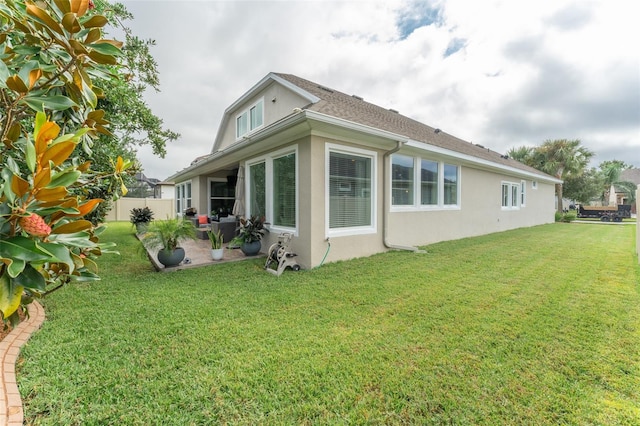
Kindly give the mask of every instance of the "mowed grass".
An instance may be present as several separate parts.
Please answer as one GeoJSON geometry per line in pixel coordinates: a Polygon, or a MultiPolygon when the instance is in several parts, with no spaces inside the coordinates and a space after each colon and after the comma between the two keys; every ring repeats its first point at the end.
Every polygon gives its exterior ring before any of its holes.
{"type": "Polygon", "coordinates": [[[292,424],[608,424],[640,424],[640,270],[634,250],[635,226],[604,226],[593,224],[555,224],[430,245],[427,254],[392,252],[356,260],[332,263],[310,271],[286,272],[279,278],[263,272],[261,259],[162,274],[153,271],[127,223],[112,223],[107,238],[117,241],[122,256],[106,255],[100,260],[103,281],[70,285],[45,298],[47,321],[23,349],[17,372],[28,424],[131,424],[135,425],[292,424]]]}

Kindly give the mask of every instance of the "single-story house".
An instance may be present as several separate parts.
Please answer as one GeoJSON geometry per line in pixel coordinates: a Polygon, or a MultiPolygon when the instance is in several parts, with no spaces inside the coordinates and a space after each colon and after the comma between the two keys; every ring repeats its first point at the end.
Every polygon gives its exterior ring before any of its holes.
{"type": "Polygon", "coordinates": [[[174,199],[175,195],[175,186],[173,182],[161,181],[155,185],[154,190],[154,198],[165,199],[174,199]]]}
{"type": "MultiPolygon", "coordinates": [[[[632,204],[631,210],[633,214],[637,213],[637,200],[632,201],[632,197],[630,197],[628,190],[617,185],[613,185],[610,191],[610,204],[618,205],[623,204],[632,204]]],[[[619,182],[629,182],[635,184],[636,186],[640,185],[640,168],[630,168],[622,171],[619,178],[619,182]]]]}
{"type": "Polygon", "coordinates": [[[559,180],[482,146],[468,142],[402,115],[397,111],[376,106],[355,95],[349,95],[293,75],[271,72],[226,109],[210,154],[199,158],[188,167],[166,179],[176,184],[176,212],[194,206],[200,213],[232,210],[237,197],[242,203],[243,216],[265,215],[270,231],[263,242],[264,252],[282,231],[294,234],[291,246],[302,268],[316,267],[323,262],[365,256],[391,249],[411,249],[420,245],[553,222],[555,209],[555,185],[559,180]]]}

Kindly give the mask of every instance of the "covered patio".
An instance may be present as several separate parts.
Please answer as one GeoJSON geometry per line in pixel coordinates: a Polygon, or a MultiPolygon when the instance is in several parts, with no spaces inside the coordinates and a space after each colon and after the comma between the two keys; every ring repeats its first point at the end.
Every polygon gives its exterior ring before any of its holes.
{"type": "MultiPolygon", "coordinates": [[[[217,264],[262,258],[267,257],[264,253],[254,256],[247,256],[238,248],[229,248],[225,244],[223,260],[212,260],[211,253],[211,245],[209,240],[204,240],[198,239],[196,240],[188,240],[181,242],[180,246],[184,248],[186,253],[185,259],[179,266],[166,268],[158,262],[157,257],[158,250],[150,250],[145,247],[146,253],[154,268],[160,272],[168,272],[191,268],[217,264]]],[[[264,243],[262,249],[265,250],[264,243]]]]}

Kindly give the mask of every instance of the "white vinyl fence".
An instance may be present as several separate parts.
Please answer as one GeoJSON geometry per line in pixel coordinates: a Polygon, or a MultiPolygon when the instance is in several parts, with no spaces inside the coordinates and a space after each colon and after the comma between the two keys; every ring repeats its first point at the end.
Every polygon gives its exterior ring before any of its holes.
{"type": "Polygon", "coordinates": [[[130,221],[130,211],[134,208],[138,208],[149,207],[153,213],[154,219],[164,219],[168,217],[172,218],[176,216],[174,199],[139,198],[130,198],[124,197],[119,199],[115,202],[111,211],[106,216],[106,221],[130,221]]]}

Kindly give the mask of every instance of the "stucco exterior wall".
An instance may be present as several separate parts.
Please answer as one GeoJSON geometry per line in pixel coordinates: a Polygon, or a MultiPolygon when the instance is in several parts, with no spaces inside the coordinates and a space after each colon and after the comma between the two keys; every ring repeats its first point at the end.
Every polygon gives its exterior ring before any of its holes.
{"type": "Polygon", "coordinates": [[[236,136],[236,116],[248,108],[262,98],[264,99],[264,122],[263,127],[273,123],[293,113],[293,108],[300,108],[309,102],[290,90],[280,85],[272,83],[264,91],[240,104],[230,112],[230,118],[224,129],[220,145],[217,149],[223,149],[233,144],[237,141],[236,136]]]}
{"type": "Polygon", "coordinates": [[[526,206],[512,210],[503,209],[501,205],[501,185],[503,181],[517,183],[522,179],[461,166],[461,200],[460,209],[453,209],[412,212],[391,212],[389,218],[389,242],[393,244],[415,246],[429,244],[442,241],[481,235],[523,227],[527,227],[554,222],[554,199],[555,189],[552,184],[537,183],[537,189],[532,189],[532,181],[526,181],[526,206]]]}
{"type": "MultiPolygon", "coordinates": [[[[298,147],[298,233],[292,241],[290,249],[297,254],[297,260],[301,267],[307,269],[318,266],[322,261],[329,262],[366,256],[385,251],[381,236],[382,225],[379,213],[376,224],[377,232],[374,234],[327,238],[326,195],[326,166],[325,162],[326,150],[326,144],[341,144],[347,146],[363,148],[363,147],[317,136],[308,136],[294,142],[298,147]]],[[[277,242],[278,232],[265,234],[262,250],[266,252],[271,244],[277,242]]],[[[382,187],[382,154],[379,152],[378,158],[376,182],[379,191],[382,187]]],[[[382,207],[382,198],[379,194],[376,198],[376,208],[379,212],[382,207]]]]}
{"type": "MultiPolygon", "coordinates": [[[[416,246],[479,235],[554,222],[555,185],[537,182],[537,189],[533,189],[531,180],[526,180],[526,204],[515,210],[504,210],[501,205],[501,182],[520,183],[521,178],[461,166],[461,208],[440,210],[388,212],[388,243],[406,246],[416,246]]],[[[298,232],[290,247],[298,256],[297,260],[304,269],[318,266],[322,261],[329,262],[367,256],[387,250],[383,240],[384,206],[383,188],[389,184],[384,175],[390,169],[384,167],[384,150],[377,150],[376,179],[376,233],[327,238],[326,195],[326,180],[327,166],[325,161],[327,144],[349,147],[372,149],[365,146],[320,136],[309,136],[294,142],[298,147],[298,232]]],[[[263,252],[276,241],[279,234],[275,232],[266,235],[263,241],[263,252]]]]}

